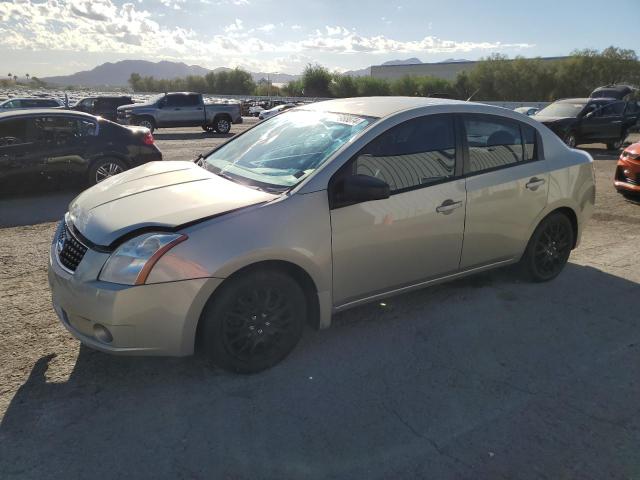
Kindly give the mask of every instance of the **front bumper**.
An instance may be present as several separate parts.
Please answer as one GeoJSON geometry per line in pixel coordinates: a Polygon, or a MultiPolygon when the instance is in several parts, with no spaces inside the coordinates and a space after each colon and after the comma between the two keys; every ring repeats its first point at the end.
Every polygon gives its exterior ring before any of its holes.
{"type": "Polygon", "coordinates": [[[621,159],[617,163],[614,181],[614,185],[617,190],[640,194],[640,162],[631,160],[621,159]]]}
{"type": "Polygon", "coordinates": [[[88,250],[75,272],[70,273],[61,267],[53,244],[50,253],[48,276],[54,309],[63,325],[84,344],[95,349],[114,354],[183,356],[193,354],[196,330],[201,313],[210,296],[223,280],[212,278],[206,278],[137,286],[118,285],[97,280],[98,273],[109,255],[88,250]]]}

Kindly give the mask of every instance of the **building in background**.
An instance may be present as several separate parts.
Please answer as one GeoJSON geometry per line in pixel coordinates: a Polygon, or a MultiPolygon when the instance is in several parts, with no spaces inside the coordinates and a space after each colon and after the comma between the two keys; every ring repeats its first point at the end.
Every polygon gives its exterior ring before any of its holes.
{"type": "MultiPolygon", "coordinates": [[[[424,63],[393,65],[379,65],[371,67],[371,76],[374,78],[390,80],[397,79],[407,76],[430,76],[447,80],[455,80],[456,76],[463,71],[469,72],[473,70],[479,61],[473,61],[461,60],[459,61],[432,63],[424,63]]],[[[540,60],[553,62],[564,59],[569,57],[544,57],[540,60]]]]}

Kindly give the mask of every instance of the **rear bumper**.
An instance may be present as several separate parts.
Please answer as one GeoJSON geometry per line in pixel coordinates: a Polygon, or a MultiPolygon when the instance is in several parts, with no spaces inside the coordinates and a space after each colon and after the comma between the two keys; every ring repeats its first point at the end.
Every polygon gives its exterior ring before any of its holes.
{"type": "Polygon", "coordinates": [[[140,147],[140,151],[133,160],[134,166],[139,166],[143,164],[155,161],[162,161],[163,157],[161,151],[154,145],[150,146],[140,147]]]}

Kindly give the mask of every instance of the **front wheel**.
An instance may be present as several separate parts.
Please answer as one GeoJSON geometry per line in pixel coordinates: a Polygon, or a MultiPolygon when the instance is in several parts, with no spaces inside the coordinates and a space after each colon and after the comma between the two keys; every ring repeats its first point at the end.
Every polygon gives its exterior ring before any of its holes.
{"type": "Polygon", "coordinates": [[[521,265],[526,275],[532,280],[536,282],[548,281],[556,277],[562,270],[566,264],[570,255],[574,240],[574,234],[571,222],[564,214],[557,212],[548,216],[538,225],[531,238],[521,261],[521,265]]]}
{"type": "Polygon", "coordinates": [[[228,134],[231,128],[231,122],[227,118],[221,117],[223,118],[218,118],[214,120],[215,129],[218,133],[223,134],[228,134]]]}
{"type": "Polygon", "coordinates": [[[255,373],[266,369],[280,362],[292,351],[301,338],[307,315],[307,306],[304,293],[299,284],[288,275],[276,270],[254,270],[228,280],[207,304],[202,317],[201,340],[207,355],[215,364],[226,370],[241,373],[255,373]]]}

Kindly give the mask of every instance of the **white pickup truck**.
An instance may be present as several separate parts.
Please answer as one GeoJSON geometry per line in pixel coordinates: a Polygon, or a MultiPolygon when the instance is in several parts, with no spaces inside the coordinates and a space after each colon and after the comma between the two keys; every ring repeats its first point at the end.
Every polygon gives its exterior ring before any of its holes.
{"type": "Polygon", "coordinates": [[[187,92],[173,92],[160,95],[145,103],[118,106],[117,117],[119,123],[146,127],[152,131],[157,128],[162,128],[196,126],[201,126],[205,131],[225,134],[229,132],[232,124],[242,123],[241,108],[241,103],[209,103],[204,101],[202,94],[187,92]]]}

